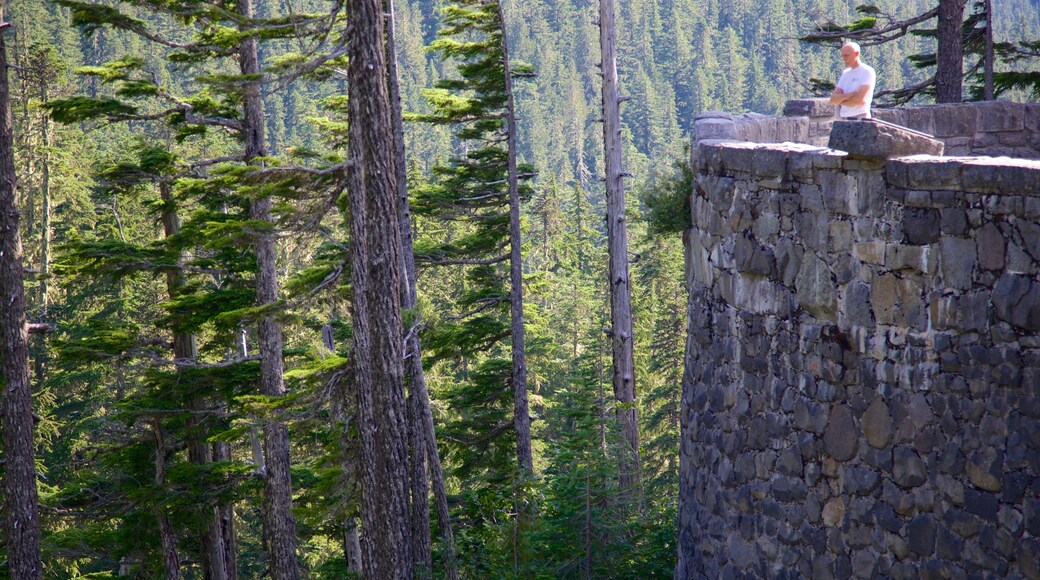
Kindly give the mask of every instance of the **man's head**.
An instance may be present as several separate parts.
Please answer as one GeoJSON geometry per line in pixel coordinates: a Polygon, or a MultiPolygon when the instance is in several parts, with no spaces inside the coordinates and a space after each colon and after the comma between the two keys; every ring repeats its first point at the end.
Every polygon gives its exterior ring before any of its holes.
{"type": "Polygon", "coordinates": [[[840,50],[841,56],[844,63],[847,67],[854,68],[859,65],[860,47],[856,42],[848,42],[843,44],[840,50]]]}

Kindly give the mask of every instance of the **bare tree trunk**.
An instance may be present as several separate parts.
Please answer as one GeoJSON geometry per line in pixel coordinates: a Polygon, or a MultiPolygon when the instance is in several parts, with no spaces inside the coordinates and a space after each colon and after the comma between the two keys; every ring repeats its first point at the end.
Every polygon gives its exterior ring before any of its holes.
{"type": "Polygon", "coordinates": [[[39,517],[34,450],[34,431],[28,349],[28,328],[26,319],[22,252],[14,160],[13,125],[7,69],[5,30],[9,25],[3,18],[3,4],[0,2],[0,300],[2,304],[0,319],[0,357],[4,382],[2,398],[4,469],[4,490],[6,497],[6,531],[8,567],[11,578],[36,579],[43,577],[39,545],[39,517]]]}
{"type": "Polygon", "coordinates": [[[985,7],[984,5],[986,19],[985,26],[984,80],[984,100],[989,101],[994,99],[994,81],[993,77],[994,69],[993,26],[992,4],[991,0],[985,0],[985,7]]]}
{"type": "MultiPolygon", "coordinates": [[[[330,410],[333,421],[343,425],[342,440],[343,447],[340,459],[340,463],[344,478],[350,485],[357,481],[359,469],[355,455],[348,452],[349,447],[355,446],[356,442],[349,434],[349,418],[346,410],[348,402],[355,393],[349,391],[350,377],[354,377],[352,357],[344,374],[333,376],[330,388],[331,393],[330,410]]],[[[363,566],[359,531],[356,517],[349,515],[343,521],[343,547],[347,570],[360,575],[363,571],[363,566]]],[[[335,352],[335,346],[332,326],[327,324],[322,327],[323,346],[330,352],[335,352]]]]}
{"type": "Polygon", "coordinates": [[[397,219],[398,205],[391,117],[387,83],[382,2],[378,0],[348,0],[348,17],[355,27],[349,57],[350,151],[355,163],[349,190],[351,247],[355,369],[362,454],[362,513],[365,574],[373,578],[410,578],[412,574],[412,532],[409,521],[407,432],[404,386],[402,324],[400,294],[402,279],[401,239],[397,219]]]}
{"type": "MultiPolygon", "coordinates": [[[[51,207],[52,203],[51,196],[50,162],[51,130],[49,117],[45,115],[42,122],[42,134],[44,151],[42,157],[42,217],[40,266],[41,272],[39,281],[40,297],[43,314],[46,315],[49,303],[48,296],[48,284],[50,253],[51,207]]],[[[41,97],[44,103],[48,98],[46,87],[43,87],[41,97]]]]}
{"type": "Polygon", "coordinates": [[[615,13],[613,0],[600,0],[600,35],[603,79],[602,88],[606,198],[606,215],[608,243],[613,363],[613,387],[617,405],[616,413],[624,447],[619,468],[621,489],[628,499],[641,502],[641,468],[639,452],[639,428],[637,415],[630,288],[626,216],[621,149],[620,98],[618,87],[616,55],[615,13]]]}
{"type": "Polygon", "coordinates": [[[347,564],[347,570],[359,575],[363,573],[362,552],[356,517],[349,517],[346,522],[344,528],[344,554],[347,564]]]}
{"type": "MultiPolygon", "coordinates": [[[[264,509],[268,535],[269,568],[271,577],[277,580],[298,579],[296,555],[296,531],[294,518],[291,511],[292,501],[289,434],[286,425],[274,419],[266,419],[263,424],[263,438],[266,469],[264,473],[265,486],[264,509]]],[[[259,323],[258,333],[261,361],[261,394],[271,397],[280,397],[285,395],[282,328],[274,315],[269,313],[263,316],[259,323]]],[[[245,141],[244,159],[247,164],[266,154],[264,139],[264,115],[259,83],[254,81],[245,85],[243,93],[245,141]]],[[[257,234],[253,243],[257,261],[257,305],[268,306],[278,302],[275,237],[271,234],[257,234]]],[[[256,37],[250,37],[242,41],[239,55],[241,74],[249,78],[257,78],[260,74],[256,37]]],[[[250,204],[251,219],[269,223],[274,221],[271,213],[272,203],[270,197],[254,198],[250,204]]],[[[239,14],[250,19],[253,14],[252,0],[237,0],[239,14]]]]}
{"type": "MultiPolygon", "coordinates": [[[[238,578],[237,559],[237,545],[234,522],[234,505],[229,502],[217,505],[217,519],[222,538],[220,542],[224,552],[223,560],[227,578],[232,579],[238,578]]],[[[214,443],[213,456],[215,461],[222,462],[231,462],[231,444],[224,442],[214,443]]],[[[222,410],[223,414],[227,412],[226,406],[222,410]]]]}
{"type": "Polygon", "coordinates": [[[510,259],[512,360],[513,364],[512,381],[514,404],[514,427],[516,434],[516,442],[518,466],[528,475],[533,474],[533,457],[531,447],[531,432],[527,385],[527,373],[525,347],[525,333],[523,313],[523,288],[520,219],[520,201],[517,166],[517,132],[515,108],[504,9],[501,0],[498,5],[501,28],[501,39],[507,112],[506,123],[508,152],[507,156],[508,172],[510,231],[510,259]]]}
{"type": "MultiPolygon", "coordinates": [[[[164,508],[160,506],[156,510],[156,517],[159,523],[160,535],[160,541],[163,555],[164,575],[165,580],[179,580],[181,576],[179,566],[175,531],[164,508]]],[[[161,487],[165,485],[166,475],[166,443],[160,422],[157,418],[152,421],[153,432],[156,442],[155,475],[155,484],[161,487]]]]}
{"type": "MultiPolygon", "coordinates": [[[[432,481],[439,527],[445,552],[445,573],[450,580],[458,579],[455,547],[443,471],[440,460],[429,396],[422,364],[419,332],[409,331],[406,347],[406,371],[409,381],[409,416],[412,474],[413,529],[417,532],[413,539],[416,564],[432,567],[432,559],[429,532],[428,493],[426,479],[428,470],[432,481]]],[[[409,199],[405,161],[404,141],[399,78],[396,59],[396,38],[393,0],[387,0],[388,25],[387,30],[387,60],[391,114],[395,144],[395,171],[398,195],[398,218],[404,279],[401,293],[402,309],[412,310],[417,306],[417,272],[414,258],[409,199]]]]}
{"type": "Polygon", "coordinates": [[[962,29],[965,0],[940,0],[938,18],[938,37],[936,79],[936,103],[956,103],[962,101],[963,65],[963,36],[962,29]]]}

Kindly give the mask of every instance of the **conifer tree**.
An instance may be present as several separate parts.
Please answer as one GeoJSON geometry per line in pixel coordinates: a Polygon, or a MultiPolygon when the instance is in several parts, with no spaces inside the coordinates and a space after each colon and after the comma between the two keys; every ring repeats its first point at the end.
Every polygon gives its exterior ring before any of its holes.
{"type": "Polygon", "coordinates": [[[14,157],[14,142],[8,71],[8,61],[5,34],[9,25],[4,19],[4,5],[0,3],[0,293],[3,303],[0,325],[0,358],[3,364],[3,392],[0,402],[3,407],[3,429],[5,516],[8,567],[13,578],[41,579],[43,571],[39,543],[39,515],[34,446],[34,432],[31,385],[29,375],[28,328],[23,277],[22,250],[14,157]]]}
{"type": "MultiPolygon", "coordinates": [[[[85,71],[117,87],[116,97],[73,97],[50,104],[55,118],[68,123],[97,118],[119,121],[163,121],[181,142],[204,134],[208,128],[216,128],[241,139],[241,149],[226,156],[194,161],[188,171],[198,174],[201,168],[220,167],[216,179],[182,180],[188,193],[210,209],[194,227],[222,232],[215,237],[252,242],[255,291],[255,307],[224,301],[222,307],[239,307],[238,313],[224,317],[259,322],[261,372],[260,393],[276,406],[284,394],[281,328],[278,320],[279,296],[275,266],[275,231],[271,213],[272,175],[290,175],[297,167],[264,167],[271,162],[266,155],[262,91],[276,92],[301,77],[328,75],[327,66],[344,57],[346,41],[341,32],[341,5],[335,4],[328,13],[291,15],[287,17],[255,18],[249,2],[244,0],[228,11],[207,5],[172,5],[163,2],[147,3],[155,18],[163,16],[183,22],[191,42],[174,41],[153,29],[153,22],[134,18],[112,7],[69,1],[75,22],[89,31],[105,26],[125,31],[172,50],[167,56],[172,63],[189,65],[237,57],[240,75],[213,75],[196,79],[212,87],[185,98],[177,96],[175,87],[162,86],[140,59],[130,57],[85,71]],[[302,53],[283,54],[264,70],[259,64],[257,43],[289,38],[312,41],[302,53]],[[230,212],[248,207],[249,220],[241,213],[228,220],[230,212]]],[[[265,534],[271,576],[279,578],[296,578],[297,572],[290,475],[288,431],[282,422],[269,417],[264,420],[263,478],[266,484],[264,507],[265,534]]],[[[228,509],[224,506],[213,513],[201,538],[205,576],[213,578],[235,577],[235,557],[228,509]]],[[[223,445],[197,441],[188,447],[194,464],[202,466],[214,460],[227,460],[223,445]]],[[[173,357],[191,363],[191,348],[182,348],[173,357]]],[[[196,414],[207,404],[201,397],[190,402],[196,414]]],[[[205,317],[201,312],[190,312],[195,321],[205,317]]],[[[206,434],[196,429],[188,434],[205,438],[206,434]]],[[[162,270],[172,265],[150,266],[162,270]]],[[[322,175],[336,174],[333,168],[322,175]]]]}
{"type": "MultiPolygon", "coordinates": [[[[422,216],[466,225],[461,234],[448,241],[428,242],[416,250],[416,260],[435,266],[465,266],[469,286],[457,302],[464,311],[431,330],[430,345],[436,359],[496,350],[497,342],[510,337],[512,362],[508,375],[499,359],[482,360],[473,378],[485,395],[473,390],[458,395],[489,406],[487,417],[470,416],[466,439],[487,444],[509,429],[514,433],[515,457],[520,473],[533,473],[523,328],[523,290],[520,249],[519,202],[530,194],[523,181],[533,176],[531,167],[517,163],[515,114],[510,83],[515,76],[529,76],[528,68],[509,62],[504,16],[497,1],[462,0],[445,8],[441,38],[430,45],[444,57],[461,59],[458,69],[461,79],[442,81],[425,95],[435,112],[410,118],[427,122],[459,126],[456,136],[473,149],[433,169],[439,181],[417,191],[415,209],[422,216]],[[504,382],[512,387],[513,419],[504,422],[499,396],[504,382]],[[507,305],[510,322],[508,328],[501,314],[507,305]],[[503,273],[498,266],[508,262],[509,274],[503,273]],[[508,276],[510,283],[507,291],[503,280],[508,276]]],[[[470,449],[467,453],[481,453],[481,449],[470,449]]]]}
{"type": "Polygon", "coordinates": [[[603,78],[602,89],[605,174],[607,205],[606,219],[607,223],[611,325],[614,395],[617,401],[615,413],[622,432],[623,446],[619,468],[621,486],[630,501],[639,502],[641,494],[641,474],[638,413],[636,402],[636,381],[634,359],[634,336],[631,305],[631,287],[628,264],[629,259],[624,184],[625,173],[622,166],[621,129],[619,108],[622,101],[618,87],[614,5],[612,0],[600,0],[600,34],[603,78]]]}
{"type": "Polygon", "coordinates": [[[419,570],[432,569],[432,550],[429,537],[429,488],[432,484],[439,526],[444,545],[446,576],[452,580],[458,577],[455,549],[444,474],[437,442],[422,356],[416,309],[418,300],[417,277],[412,230],[412,218],[409,198],[400,85],[397,62],[395,9],[393,0],[386,0],[388,18],[386,35],[387,39],[388,88],[395,150],[394,163],[398,201],[398,226],[401,239],[402,272],[401,307],[416,316],[412,328],[408,330],[405,356],[407,360],[406,371],[409,386],[408,407],[409,420],[410,474],[414,552],[414,567],[419,570]]]}
{"type": "Polygon", "coordinates": [[[409,517],[406,405],[404,391],[403,340],[401,306],[402,265],[393,132],[388,89],[383,5],[379,0],[349,0],[348,15],[354,29],[350,45],[349,91],[350,153],[353,166],[349,183],[349,219],[351,258],[352,311],[354,327],[353,362],[356,382],[362,455],[362,511],[365,574],[375,578],[407,578],[412,576],[414,542],[409,517]]]}

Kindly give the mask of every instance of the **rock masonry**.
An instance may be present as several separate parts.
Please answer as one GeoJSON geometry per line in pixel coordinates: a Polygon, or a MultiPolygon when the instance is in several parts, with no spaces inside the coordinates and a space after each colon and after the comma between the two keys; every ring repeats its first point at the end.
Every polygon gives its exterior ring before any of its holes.
{"type": "MultiPolygon", "coordinates": [[[[683,387],[678,578],[899,578],[1040,577],[1040,161],[1004,158],[912,156],[881,161],[854,160],[842,152],[803,144],[765,144],[707,139],[693,147],[697,184],[692,200],[694,226],[685,234],[689,294],[688,343],[683,387]]],[[[977,113],[973,131],[985,125],[977,113]]]]}

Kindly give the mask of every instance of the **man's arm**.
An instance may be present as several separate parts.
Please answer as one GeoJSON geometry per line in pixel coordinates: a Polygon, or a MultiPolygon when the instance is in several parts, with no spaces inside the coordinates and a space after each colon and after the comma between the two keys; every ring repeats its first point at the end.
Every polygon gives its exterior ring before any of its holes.
{"type": "Polygon", "coordinates": [[[852,92],[848,93],[843,93],[842,99],[838,104],[842,104],[846,106],[856,106],[865,104],[867,94],[872,88],[871,84],[867,83],[862,85],[852,92]]]}
{"type": "Polygon", "coordinates": [[[847,97],[844,92],[842,88],[835,88],[830,96],[829,101],[830,104],[839,105],[843,103],[847,97]]]}

